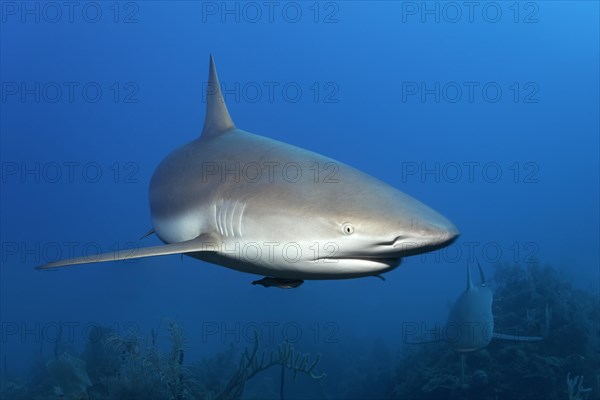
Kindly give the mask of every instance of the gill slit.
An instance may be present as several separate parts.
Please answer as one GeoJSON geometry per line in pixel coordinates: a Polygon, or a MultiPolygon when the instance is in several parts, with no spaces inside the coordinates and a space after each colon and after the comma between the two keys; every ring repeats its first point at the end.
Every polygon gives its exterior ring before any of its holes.
{"type": "MultiPolygon", "coordinates": [[[[221,208],[220,204],[215,203],[214,207],[215,211],[215,221],[217,229],[219,232],[219,234],[223,235],[223,232],[220,221],[220,216],[221,208]]],[[[221,200],[221,205],[222,203],[222,198],[221,200]]]]}
{"type": "Polygon", "coordinates": [[[229,236],[229,231],[231,234],[231,236],[235,237],[235,232],[233,228],[233,216],[235,212],[235,209],[237,205],[237,201],[234,203],[232,208],[232,202],[230,199],[227,203],[227,207],[225,213],[225,224],[227,232],[227,236],[229,236]]]}
{"type": "Polygon", "coordinates": [[[240,237],[242,237],[242,223],[244,212],[246,207],[246,203],[244,202],[240,211],[238,221],[238,232],[240,237]]]}
{"type": "Polygon", "coordinates": [[[242,236],[242,227],[244,212],[246,207],[246,203],[239,200],[235,200],[221,199],[219,202],[215,203],[214,210],[216,227],[220,234],[226,237],[233,236],[231,237],[242,236]]]}

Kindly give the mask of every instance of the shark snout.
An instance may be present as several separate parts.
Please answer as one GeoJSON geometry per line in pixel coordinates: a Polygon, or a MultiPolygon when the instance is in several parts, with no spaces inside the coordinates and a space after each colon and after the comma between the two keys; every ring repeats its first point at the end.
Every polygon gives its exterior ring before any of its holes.
{"type": "Polygon", "coordinates": [[[426,218],[413,219],[410,230],[404,234],[397,237],[393,245],[395,249],[400,250],[403,254],[408,255],[418,254],[442,248],[452,244],[458,237],[460,233],[457,227],[451,222],[440,214],[432,213],[426,218]]]}
{"type": "Polygon", "coordinates": [[[455,241],[460,234],[458,228],[451,222],[444,217],[440,216],[440,218],[434,222],[430,222],[426,223],[427,228],[425,238],[429,240],[431,244],[436,245],[448,245],[455,241]]]}

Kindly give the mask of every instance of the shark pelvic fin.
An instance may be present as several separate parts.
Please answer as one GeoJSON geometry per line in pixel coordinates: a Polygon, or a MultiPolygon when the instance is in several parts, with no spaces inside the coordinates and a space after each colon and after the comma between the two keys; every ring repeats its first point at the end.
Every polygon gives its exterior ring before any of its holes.
{"type": "Polygon", "coordinates": [[[124,260],[147,257],[208,251],[214,251],[215,247],[215,241],[211,239],[212,236],[208,234],[203,234],[194,239],[182,242],[150,247],[125,249],[109,253],[105,253],[94,256],[81,257],[61,260],[38,266],[35,269],[42,270],[80,264],[85,264],[103,262],[124,260]]]}
{"type": "Polygon", "coordinates": [[[214,61],[211,54],[209,64],[209,70],[208,81],[206,91],[206,113],[202,135],[203,136],[216,136],[230,129],[235,127],[223,98],[219,81],[214,61]]]}

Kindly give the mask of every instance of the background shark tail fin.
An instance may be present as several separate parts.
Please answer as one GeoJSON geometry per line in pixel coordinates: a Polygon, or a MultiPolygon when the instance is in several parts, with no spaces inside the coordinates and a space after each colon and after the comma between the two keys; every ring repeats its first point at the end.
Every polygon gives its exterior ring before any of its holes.
{"type": "Polygon", "coordinates": [[[211,53],[209,64],[209,72],[206,93],[206,113],[202,135],[205,136],[215,136],[235,127],[233,122],[230,116],[223,98],[219,81],[214,61],[211,53]]]}
{"type": "Polygon", "coordinates": [[[36,267],[39,270],[43,270],[73,265],[125,260],[146,257],[176,254],[180,254],[204,251],[215,251],[217,244],[214,242],[207,242],[202,235],[197,238],[185,242],[150,247],[125,249],[118,251],[91,256],[66,259],[52,262],[36,267]]]}

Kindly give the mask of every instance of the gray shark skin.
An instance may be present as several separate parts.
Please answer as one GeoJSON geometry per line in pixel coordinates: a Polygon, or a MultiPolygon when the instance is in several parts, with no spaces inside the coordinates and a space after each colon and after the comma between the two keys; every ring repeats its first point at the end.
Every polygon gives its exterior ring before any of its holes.
{"type": "Polygon", "coordinates": [[[200,137],[172,152],[160,163],[151,180],[149,194],[153,229],[148,234],[155,233],[166,245],[100,255],[92,259],[80,258],[62,260],[37,267],[43,269],[79,264],[172,254],[183,254],[240,271],[282,279],[342,279],[378,275],[396,268],[403,257],[439,249],[452,243],[459,234],[457,228],[447,219],[422,203],[371,176],[344,164],[316,153],[236,128],[223,101],[215,66],[211,55],[206,97],[207,109],[203,131],[200,137]]]}

